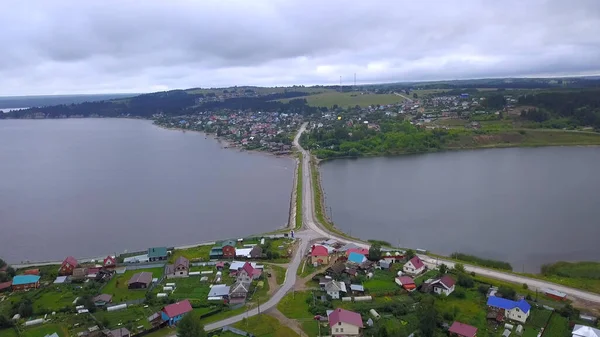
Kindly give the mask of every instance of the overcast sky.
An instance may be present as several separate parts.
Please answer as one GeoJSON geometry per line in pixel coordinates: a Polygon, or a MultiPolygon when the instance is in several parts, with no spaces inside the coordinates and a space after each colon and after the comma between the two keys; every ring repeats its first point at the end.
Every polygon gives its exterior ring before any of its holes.
{"type": "Polygon", "coordinates": [[[0,8],[0,95],[138,92],[146,92],[180,88],[248,85],[337,84],[340,76],[349,84],[355,72],[359,83],[522,76],[600,75],[600,0],[427,0],[357,1],[351,0],[275,0],[121,1],[1,0],[0,8]]]}

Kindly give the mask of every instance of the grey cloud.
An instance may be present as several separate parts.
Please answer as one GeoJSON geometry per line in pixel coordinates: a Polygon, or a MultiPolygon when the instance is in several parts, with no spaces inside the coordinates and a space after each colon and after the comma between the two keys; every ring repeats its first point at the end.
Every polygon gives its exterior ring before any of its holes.
{"type": "Polygon", "coordinates": [[[0,44],[6,48],[0,53],[0,95],[111,92],[134,92],[205,86],[251,85],[326,84],[338,83],[339,75],[348,80],[356,72],[361,83],[512,76],[599,74],[600,69],[600,2],[595,0],[563,1],[556,0],[502,1],[485,0],[369,1],[364,2],[299,0],[227,1],[212,0],[192,1],[105,1],[99,2],[51,1],[9,1],[0,2],[0,44]]]}

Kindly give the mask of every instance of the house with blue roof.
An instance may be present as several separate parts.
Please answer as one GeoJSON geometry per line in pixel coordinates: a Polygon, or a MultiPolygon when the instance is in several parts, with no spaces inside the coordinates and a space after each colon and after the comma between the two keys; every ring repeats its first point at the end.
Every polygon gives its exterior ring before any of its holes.
{"type": "Polygon", "coordinates": [[[34,275],[18,275],[13,278],[12,283],[12,289],[13,291],[30,289],[33,288],[38,288],[40,285],[40,276],[34,275]]]}
{"type": "Polygon", "coordinates": [[[351,262],[356,264],[360,264],[366,261],[367,259],[365,256],[356,252],[351,252],[348,256],[348,262],[351,262]]]}
{"type": "Polygon", "coordinates": [[[488,299],[487,304],[492,310],[504,311],[504,317],[518,322],[525,323],[531,311],[531,305],[527,301],[523,299],[516,301],[494,296],[490,296],[488,299]]]}

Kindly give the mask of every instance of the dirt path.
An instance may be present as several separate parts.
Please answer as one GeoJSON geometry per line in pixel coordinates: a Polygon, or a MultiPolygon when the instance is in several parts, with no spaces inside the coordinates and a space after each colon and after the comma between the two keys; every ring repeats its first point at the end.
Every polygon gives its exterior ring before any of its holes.
{"type": "Polygon", "coordinates": [[[277,275],[277,271],[271,268],[269,268],[270,271],[272,275],[271,277],[266,277],[268,281],[269,288],[268,295],[270,298],[280,287],[280,285],[278,285],[276,279],[277,275]]]}
{"type": "Polygon", "coordinates": [[[268,314],[278,319],[281,324],[286,326],[290,328],[300,335],[302,337],[309,337],[302,329],[300,325],[296,320],[290,319],[283,315],[277,308],[274,308],[270,310],[269,309],[268,314]]]}

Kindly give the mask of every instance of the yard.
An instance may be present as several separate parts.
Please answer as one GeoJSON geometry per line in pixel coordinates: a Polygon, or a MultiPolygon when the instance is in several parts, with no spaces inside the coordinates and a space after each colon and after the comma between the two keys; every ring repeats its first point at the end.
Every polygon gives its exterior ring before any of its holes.
{"type": "Polygon", "coordinates": [[[160,278],[163,273],[163,268],[152,268],[148,269],[128,270],[124,274],[113,277],[100,292],[103,293],[113,295],[112,302],[115,304],[130,300],[145,298],[146,289],[134,289],[132,290],[128,289],[128,280],[135,274],[141,272],[150,272],[153,274],[153,278],[160,278]]]}
{"type": "Polygon", "coordinates": [[[456,320],[477,327],[484,336],[486,334],[482,333],[488,329],[486,318],[487,311],[485,295],[478,292],[476,287],[469,289],[467,289],[457,286],[455,292],[449,296],[436,296],[435,306],[439,313],[447,320],[456,320]],[[464,290],[465,298],[458,298],[455,294],[460,290],[464,290]]]}
{"type": "Polygon", "coordinates": [[[274,265],[270,265],[270,267],[273,271],[275,275],[276,279],[276,283],[281,286],[284,282],[287,269],[284,268],[279,266],[274,265]]]}
{"type": "Polygon", "coordinates": [[[283,299],[278,303],[277,308],[283,315],[291,319],[298,320],[302,326],[302,329],[310,336],[318,336],[318,326],[315,321],[313,321],[314,316],[309,311],[309,307],[306,302],[307,298],[312,298],[312,292],[292,292],[283,297],[283,299]]]}
{"type": "MultiPolygon", "coordinates": [[[[175,290],[168,297],[178,300],[186,299],[206,301],[210,290],[209,283],[205,282],[200,282],[200,276],[190,276],[192,277],[184,278],[166,279],[165,282],[172,283],[176,284],[175,290]]],[[[156,292],[163,292],[163,285],[159,285],[156,292]]],[[[213,274],[208,277],[215,277],[215,274],[213,274]]]]}
{"type": "Polygon", "coordinates": [[[22,330],[20,336],[23,337],[42,337],[56,332],[61,337],[68,337],[69,335],[67,329],[63,326],[59,324],[46,324],[42,325],[29,328],[22,330]]]}
{"type": "Polygon", "coordinates": [[[381,270],[375,270],[373,278],[366,280],[363,284],[364,287],[369,293],[374,294],[399,291],[402,288],[395,283],[395,274],[389,271],[381,270]]]}
{"type": "Polygon", "coordinates": [[[185,249],[178,249],[174,250],[169,258],[169,262],[173,263],[178,257],[182,256],[186,258],[191,261],[209,261],[209,255],[212,245],[203,245],[185,249]]]}
{"type": "Polygon", "coordinates": [[[544,332],[543,337],[567,337],[571,335],[571,331],[569,329],[568,322],[567,318],[561,316],[555,313],[554,313],[550,319],[548,326],[544,332]]]}
{"type": "Polygon", "coordinates": [[[151,327],[147,319],[147,317],[159,310],[160,310],[161,306],[157,306],[153,308],[143,308],[140,304],[135,306],[130,306],[126,309],[110,312],[103,310],[99,310],[94,313],[94,316],[101,322],[106,321],[107,327],[112,329],[117,328],[120,324],[124,326],[129,326],[133,328],[140,326],[142,326],[146,329],[151,327]]]}
{"type": "Polygon", "coordinates": [[[38,294],[35,295],[34,306],[35,311],[43,310],[56,311],[65,307],[73,307],[73,301],[84,292],[80,289],[77,289],[83,287],[79,285],[64,284],[66,285],[52,285],[40,290],[38,294]]]}

